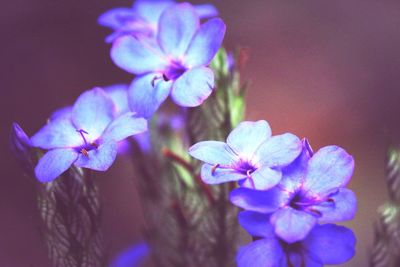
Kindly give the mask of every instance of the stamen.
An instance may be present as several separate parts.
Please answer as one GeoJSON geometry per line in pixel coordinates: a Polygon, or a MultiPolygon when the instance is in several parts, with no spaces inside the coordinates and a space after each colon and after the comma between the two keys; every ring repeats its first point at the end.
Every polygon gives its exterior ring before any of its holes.
{"type": "Polygon", "coordinates": [[[96,142],[91,142],[90,145],[97,149],[99,146],[96,142]]]}
{"type": "Polygon", "coordinates": [[[214,175],[216,170],[220,165],[221,164],[217,164],[213,166],[212,171],[212,175],[214,175]]]}
{"type": "Polygon", "coordinates": [[[295,205],[300,206],[307,206],[312,205],[312,203],[302,202],[294,202],[295,205]]]}
{"type": "Polygon", "coordinates": [[[248,180],[250,181],[250,182],[253,189],[255,189],[255,184],[252,178],[250,176],[248,180]]]}
{"type": "Polygon", "coordinates": [[[84,148],[83,147],[80,151],[85,157],[89,157],[88,151],[84,148]]]}
{"type": "Polygon", "coordinates": [[[247,170],[247,172],[246,173],[248,178],[251,178],[251,174],[252,170],[247,170]]]}
{"type": "Polygon", "coordinates": [[[319,217],[323,216],[321,215],[323,214],[319,211],[315,209],[311,208],[309,208],[308,211],[311,211],[309,212],[313,213],[319,217]]]}
{"type": "Polygon", "coordinates": [[[164,81],[168,82],[170,80],[164,73],[163,76],[162,76],[164,80],[164,81]]]}
{"type": "Polygon", "coordinates": [[[167,75],[163,73],[162,76],[154,76],[151,82],[152,87],[155,87],[156,84],[155,84],[157,80],[163,79],[166,83],[167,82],[170,80],[167,76],[167,75]]]}
{"type": "Polygon", "coordinates": [[[87,145],[87,141],[85,137],[84,138],[84,134],[88,134],[89,133],[82,129],[79,130],[76,130],[81,136],[84,141],[85,145],[87,145]]]}
{"type": "Polygon", "coordinates": [[[90,134],[88,132],[82,129],[78,130],[77,131],[81,133],[90,134]]]}
{"type": "Polygon", "coordinates": [[[155,82],[160,79],[164,77],[156,76],[154,76],[151,82],[152,87],[155,87],[155,82]]]}

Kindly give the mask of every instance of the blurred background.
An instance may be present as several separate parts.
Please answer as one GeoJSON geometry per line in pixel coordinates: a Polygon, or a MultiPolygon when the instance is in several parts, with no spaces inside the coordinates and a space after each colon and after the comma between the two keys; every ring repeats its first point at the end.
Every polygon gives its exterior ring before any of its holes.
{"type": "MultiPolygon", "coordinates": [[[[232,0],[210,1],[217,6],[228,27],[225,45],[231,49],[238,46],[250,48],[250,58],[243,74],[251,83],[247,99],[247,120],[265,119],[269,121],[275,134],[288,131],[309,139],[314,149],[333,144],[344,147],[356,159],[356,171],[350,186],[357,194],[360,208],[354,221],[346,224],[354,229],[358,238],[357,255],[344,266],[367,266],[368,253],[373,239],[373,225],[377,218],[376,210],[387,198],[384,176],[384,160],[388,144],[400,142],[400,52],[400,1],[351,0],[319,1],[254,0],[250,1],[232,0]]],[[[71,104],[81,92],[91,87],[131,81],[132,76],[114,66],[109,57],[109,47],[103,40],[110,31],[97,25],[96,20],[101,13],[113,7],[131,5],[129,0],[72,0],[68,1],[50,0],[2,0],[0,12],[0,119],[1,126],[0,245],[0,265],[6,267],[50,267],[40,233],[40,224],[33,181],[23,176],[8,149],[8,136],[11,123],[16,120],[31,136],[43,125],[51,112],[60,107],[71,104]]],[[[103,227],[107,251],[110,257],[139,240],[142,222],[139,201],[129,173],[131,169],[130,163],[120,158],[107,174],[100,173],[96,175],[103,198],[103,227]]],[[[199,4],[205,1],[192,1],[199,4]]]]}

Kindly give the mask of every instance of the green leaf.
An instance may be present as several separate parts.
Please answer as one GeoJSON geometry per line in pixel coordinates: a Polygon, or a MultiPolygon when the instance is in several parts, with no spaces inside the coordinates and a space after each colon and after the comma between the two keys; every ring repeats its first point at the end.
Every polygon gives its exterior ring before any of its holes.
{"type": "Polygon", "coordinates": [[[227,76],[229,71],[229,67],[228,56],[226,51],[224,48],[220,48],[211,63],[210,66],[213,70],[216,75],[216,78],[227,76]]]}

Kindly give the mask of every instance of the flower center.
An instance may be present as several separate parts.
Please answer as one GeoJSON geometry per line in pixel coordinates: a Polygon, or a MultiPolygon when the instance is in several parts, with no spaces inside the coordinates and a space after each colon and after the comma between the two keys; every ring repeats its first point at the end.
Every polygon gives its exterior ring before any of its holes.
{"type": "Polygon", "coordinates": [[[302,210],[308,206],[312,204],[306,202],[302,200],[301,197],[299,193],[297,193],[291,200],[289,204],[289,206],[293,208],[294,209],[298,210],[302,210]]]}
{"type": "Polygon", "coordinates": [[[96,149],[98,148],[98,144],[95,142],[88,142],[88,141],[85,136],[86,135],[90,134],[89,133],[82,129],[78,129],[80,130],[76,130],[80,135],[83,140],[84,144],[76,149],[82,154],[87,157],[89,157],[89,153],[88,152],[94,149],[96,149]]]}
{"type": "Polygon", "coordinates": [[[171,80],[175,80],[177,79],[186,72],[187,68],[182,65],[181,63],[172,61],[171,60],[169,68],[163,73],[158,75],[156,75],[154,76],[151,82],[152,87],[155,87],[157,82],[160,80],[162,80],[165,82],[167,82],[171,80]]]}
{"type": "Polygon", "coordinates": [[[250,178],[252,173],[257,170],[257,167],[256,167],[249,162],[245,161],[243,161],[237,166],[236,170],[241,173],[244,174],[250,178]]]}
{"type": "Polygon", "coordinates": [[[186,72],[187,68],[184,66],[179,62],[172,61],[170,64],[170,66],[166,72],[164,74],[163,72],[163,77],[164,81],[175,80],[177,79],[186,72]]]}
{"type": "Polygon", "coordinates": [[[335,206],[335,201],[329,196],[325,199],[307,199],[301,196],[301,193],[297,193],[291,200],[288,205],[294,209],[303,211],[311,214],[317,217],[321,217],[322,215],[321,211],[317,210],[313,206],[317,205],[324,206],[324,208],[334,208],[335,206]]]}

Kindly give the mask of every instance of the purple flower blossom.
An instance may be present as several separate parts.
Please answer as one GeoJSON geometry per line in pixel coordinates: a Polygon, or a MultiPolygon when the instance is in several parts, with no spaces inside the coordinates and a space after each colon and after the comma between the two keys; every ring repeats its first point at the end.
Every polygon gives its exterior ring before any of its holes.
{"type": "Polygon", "coordinates": [[[49,119],[51,121],[53,121],[59,119],[69,119],[71,118],[72,110],[72,106],[66,106],[64,107],[59,109],[52,113],[49,119]]]}
{"type": "Polygon", "coordinates": [[[35,173],[39,181],[44,182],[48,182],[53,180],[65,171],[73,164],[78,167],[88,168],[94,170],[105,171],[110,167],[116,158],[118,142],[128,137],[142,132],[147,130],[147,123],[145,119],[136,117],[131,111],[117,117],[114,104],[110,97],[100,88],[96,88],[85,92],[79,97],[71,109],[66,108],[65,111],[53,116],[53,119],[36,133],[31,139],[33,146],[49,150],[39,161],[35,169],[35,173]]]}
{"type": "MultiPolygon", "coordinates": [[[[104,87],[104,91],[110,96],[114,104],[116,116],[122,115],[131,111],[128,104],[128,84],[117,84],[104,87]]],[[[126,155],[131,152],[131,145],[129,139],[126,139],[118,142],[118,155],[126,155]]],[[[141,133],[140,133],[133,136],[134,139],[138,138],[142,135],[146,135],[149,133],[146,131],[141,133]]]]}
{"type": "Polygon", "coordinates": [[[116,85],[112,85],[104,87],[104,91],[110,96],[114,104],[116,112],[116,116],[118,116],[127,113],[131,111],[128,104],[128,87],[130,87],[126,84],[114,84],[116,85]]]}
{"type": "Polygon", "coordinates": [[[259,191],[246,188],[239,188],[232,191],[230,197],[232,203],[247,210],[265,213],[272,213],[269,220],[279,237],[289,243],[297,242],[305,237],[318,222],[335,222],[353,219],[356,211],[356,199],[354,193],[350,190],[345,188],[353,173],[354,165],[354,160],[345,150],[336,146],[329,146],[322,148],[313,155],[307,141],[304,141],[303,150],[300,156],[290,165],[283,169],[283,177],[279,185],[268,191],[259,191]]]}
{"type": "MultiPolygon", "coordinates": [[[[113,101],[115,113],[115,116],[119,116],[131,111],[128,104],[128,84],[117,84],[104,87],[103,88],[104,90],[111,99],[113,101]]],[[[161,131],[164,129],[175,131],[181,131],[184,127],[184,116],[181,114],[175,114],[159,113],[157,119],[157,128],[161,131]]],[[[149,153],[151,149],[151,138],[149,130],[141,133],[131,136],[138,144],[142,152],[149,153]]],[[[72,106],[67,106],[56,111],[50,116],[50,121],[61,118],[70,118],[72,110],[72,106]]],[[[118,142],[118,155],[125,155],[131,152],[131,145],[128,139],[118,142]]]]}
{"type": "Polygon", "coordinates": [[[29,138],[22,128],[17,123],[13,123],[11,128],[10,141],[10,147],[14,155],[20,164],[23,169],[29,174],[33,172],[34,165],[32,162],[32,144],[29,138]]]}
{"type": "MultiPolygon", "coordinates": [[[[102,88],[112,100],[114,107],[114,116],[117,117],[123,114],[130,112],[128,101],[128,85],[124,84],[116,84],[108,86],[102,88]]],[[[50,121],[58,119],[70,119],[72,114],[73,106],[67,106],[62,108],[61,108],[52,113],[50,117],[50,121]]]]}
{"type": "MultiPolygon", "coordinates": [[[[106,38],[106,42],[113,42],[115,39],[124,35],[131,35],[141,37],[155,38],[158,27],[158,21],[163,11],[167,8],[175,4],[175,1],[169,0],[136,0],[133,4],[131,8],[114,8],[104,13],[99,17],[98,22],[100,25],[111,28],[114,32],[106,38]]],[[[199,5],[193,6],[200,19],[214,17],[218,15],[217,9],[211,5],[208,4],[204,5],[199,5]]]]}
{"type": "Polygon", "coordinates": [[[172,100],[180,106],[189,107],[199,106],[211,93],[214,87],[214,75],[211,69],[207,67],[220,47],[225,33],[225,25],[221,19],[217,18],[212,19],[201,25],[199,17],[193,6],[187,3],[173,5],[165,9],[158,22],[157,38],[153,40],[146,38],[127,36],[119,37],[112,45],[111,56],[115,64],[125,70],[138,76],[131,84],[129,90],[129,102],[130,108],[146,118],[151,117],[165,99],[171,94],[172,100]]]}
{"type": "MultiPolygon", "coordinates": [[[[111,98],[113,100],[117,115],[117,116],[121,115],[130,111],[128,103],[128,85],[124,84],[117,84],[115,85],[108,86],[104,88],[104,89],[111,98]]],[[[163,129],[170,131],[181,131],[184,127],[184,116],[181,114],[175,114],[159,113],[157,117],[157,127],[159,131],[163,131],[163,129]]],[[[139,134],[134,135],[133,138],[139,146],[142,152],[148,153],[151,149],[151,136],[149,131],[146,131],[139,134]]],[[[131,151],[131,147],[128,140],[125,140],[118,143],[118,154],[126,154],[131,151]]]]}
{"type": "MultiPolygon", "coordinates": [[[[114,105],[114,112],[115,118],[123,114],[130,112],[128,101],[128,85],[124,84],[109,85],[111,86],[102,87],[103,89],[111,99],[114,105]]],[[[72,112],[72,106],[66,106],[55,111],[50,117],[50,121],[62,118],[66,119],[70,119],[72,112]]],[[[118,143],[118,154],[123,155],[127,154],[130,150],[130,146],[129,141],[125,139],[119,142],[118,143]]],[[[148,133],[146,132],[135,135],[135,137],[148,133]]]]}
{"type": "Polygon", "coordinates": [[[29,138],[25,132],[23,130],[17,123],[13,123],[12,125],[10,137],[11,148],[12,148],[14,153],[17,154],[22,153],[23,155],[28,149],[29,151],[32,145],[32,144],[29,138]]]}
{"type": "Polygon", "coordinates": [[[316,225],[303,240],[293,243],[289,243],[277,237],[274,232],[274,228],[269,222],[269,215],[248,211],[244,211],[239,214],[239,223],[257,240],[239,249],[236,258],[238,267],[285,267],[289,266],[296,267],[321,267],[327,264],[335,265],[344,263],[351,259],[355,253],[356,238],[351,230],[345,227],[332,224],[316,225]]]}
{"type": "Polygon", "coordinates": [[[150,250],[149,246],[145,243],[141,243],[133,246],[129,248],[124,251],[111,263],[110,267],[138,267],[149,254],[150,250]]]}
{"type": "Polygon", "coordinates": [[[267,121],[260,121],[254,122],[246,121],[240,123],[229,135],[226,143],[217,141],[206,141],[200,142],[192,146],[189,151],[190,155],[206,163],[201,168],[201,174],[203,181],[209,184],[216,184],[233,181],[239,181],[241,186],[264,190],[271,188],[280,182],[282,175],[280,168],[286,166],[296,159],[300,153],[302,148],[301,142],[297,137],[292,134],[288,133],[271,137],[271,130],[267,121]]]}

